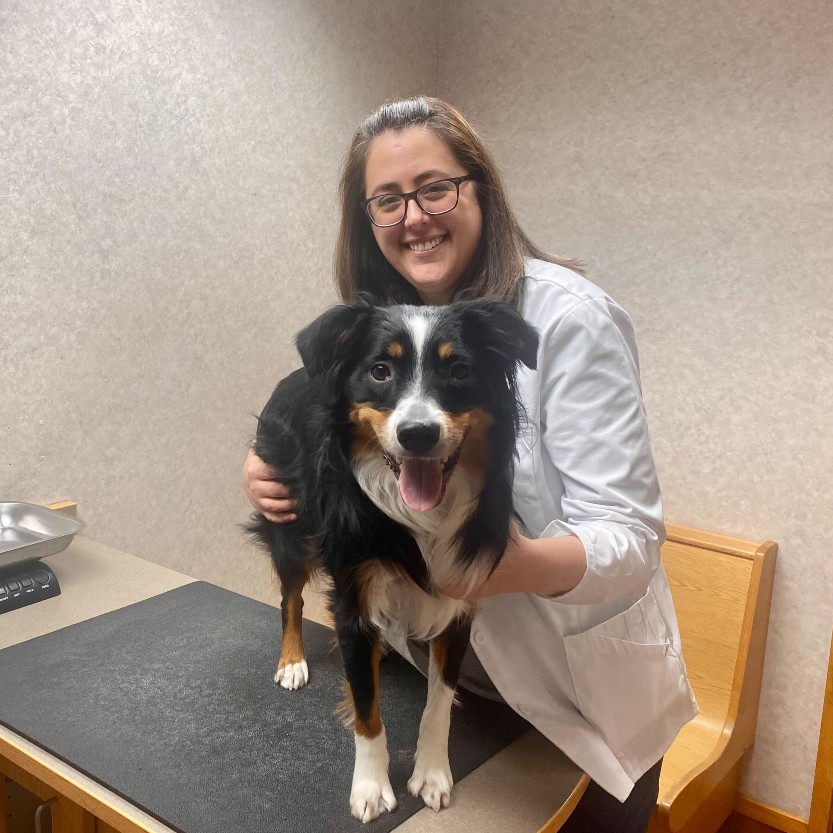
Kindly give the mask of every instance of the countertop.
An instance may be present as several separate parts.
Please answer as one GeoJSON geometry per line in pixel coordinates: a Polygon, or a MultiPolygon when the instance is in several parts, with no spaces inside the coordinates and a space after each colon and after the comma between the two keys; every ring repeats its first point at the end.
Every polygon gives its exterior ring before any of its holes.
{"type": "MultiPolygon", "coordinates": [[[[567,810],[579,797],[586,781],[579,769],[540,734],[531,730],[455,785],[451,806],[439,813],[424,808],[395,828],[402,833],[421,833],[472,830],[529,833],[540,830],[557,812],[566,819],[567,810]]],[[[0,616],[0,649],[5,648],[144,600],[192,582],[192,578],[79,536],[65,552],[42,559],[57,575],[62,591],[60,595],[0,616]]],[[[91,798],[89,809],[104,803],[137,827],[155,833],[170,833],[171,829],[72,767],[7,728],[0,725],[0,750],[20,764],[28,760],[55,773],[78,794],[91,798]]],[[[327,614],[314,592],[305,609],[306,617],[327,625],[327,614]]],[[[548,831],[559,829],[555,824],[548,831]]]]}

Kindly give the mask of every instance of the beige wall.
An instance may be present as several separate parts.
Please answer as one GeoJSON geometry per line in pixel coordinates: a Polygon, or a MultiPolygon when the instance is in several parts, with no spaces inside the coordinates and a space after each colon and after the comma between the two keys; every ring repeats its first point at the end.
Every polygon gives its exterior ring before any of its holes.
{"type": "Polygon", "coordinates": [[[472,116],[497,155],[525,227],[541,246],[583,260],[593,278],[624,304],[633,317],[641,350],[644,390],[669,520],[758,540],[775,539],[780,548],[757,740],[743,783],[746,793],[807,818],[833,613],[833,441],[833,305],[833,6],[828,2],[665,0],[561,0],[555,3],[516,0],[509,15],[505,2],[448,3],[449,20],[441,40],[440,93],[472,116]]]}
{"type": "Polygon", "coordinates": [[[743,790],[787,811],[807,817],[833,605],[833,566],[827,543],[833,528],[833,448],[829,438],[833,326],[828,287],[833,271],[830,137],[833,133],[833,10],[825,2],[602,0],[407,3],[397,0],[106,3],[74,0],[57,5],[8,0],[0,8],[0,329],[0,498],[80,501],[89,537],[262,599],[276,600],[270,569],[237,530],[248,512],[239,487],[240,464],[258,412],[276,379],[296,364],[292,333],[334,298],[329,283],[338,166],[357,118],[388,96],[435,91],[459,105],[478,124],[499,159],[522,221],[540,245],[584,261],[592,276],[631,311],[640,341],[645,392],[669,520],[781,544],[758,735],[743,790]]]}
{"type": "Polygon", "coordinates": [[[0,297],[0,495],[38,502],[68,496],[80,502],[89,537],[200,577],[275,600],[267,558],[251,549],[238,528],[250,513],[239,486],[242,463],[258,414],[278,378],[299,364],[291,340],[303,324],[335,299],[330,278],[336,219],[336,185],[341,159],[358,118],[386,98],[436,86],[435,1],[415,6],[398,0],[285,0],[110,2],[71,0],[58,4],[8,0],[0,5],[0,262],[3,288],[0,297]],[[371,34],[370,20],[380,21],[384,37],[371,34]]]}

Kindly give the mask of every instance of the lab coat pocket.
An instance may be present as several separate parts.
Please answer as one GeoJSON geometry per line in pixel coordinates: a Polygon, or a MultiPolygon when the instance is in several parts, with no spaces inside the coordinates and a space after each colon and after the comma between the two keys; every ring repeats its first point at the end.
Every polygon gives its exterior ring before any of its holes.
{"type": "Polygon", "coordinates": [[[586,720],[593,725],[615,755],[633,764],[664,753],[668,740],[691,715],[692,705],[682,664],[672,645],[670,635],[656,604],[653,592],[649,590],[639,601],[627,610],[584,632],[565,637],[565,646],[578,706],[586,720]]]}

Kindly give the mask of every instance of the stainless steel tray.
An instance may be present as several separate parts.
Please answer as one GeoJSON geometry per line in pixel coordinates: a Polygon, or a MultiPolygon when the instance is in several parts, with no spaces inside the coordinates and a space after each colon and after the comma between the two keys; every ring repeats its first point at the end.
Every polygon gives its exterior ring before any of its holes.
{"type": "Polygon", "coordinates": [[[84,527],[84,523],[78,519],[38,505],[20,502],[0,502],[0,567],[22,560],[45,557],[60,552],[68,547],[76,533],[84,527]]]}

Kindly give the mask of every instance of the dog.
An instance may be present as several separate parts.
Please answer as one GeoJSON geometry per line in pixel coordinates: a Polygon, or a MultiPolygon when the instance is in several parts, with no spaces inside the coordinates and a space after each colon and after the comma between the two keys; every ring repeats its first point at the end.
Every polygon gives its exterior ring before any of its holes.
{"type": "Polygon", "coordinates": [[[453,583],[473,589],[494,571],[507,544],[510,529],[515,441],[523,413],[517,394],[517,373],[521,365],[535,369],[539,335],[509,303],[483,299],[457,302],[444,306],[379,306],[365,296],[355,303],[333,307],[301,331],[295,341],[304,366],[280,381],[259,419],[254,447],[259,457],[275,468],[298,502],[297,521],[277,525],[256,514],[250,529],[271,553],[281,585],[283,637],[275,681],[290,691],[307,684],[309,676],[301,636],[303,586],[322,567],[333,581],[329,600],[349,691],[344,706],[355,740],[355,761],[350,800],[351,814],[365,823],[397,805],[389,779],[386,735],[379,709],[380,630],[395,622],[412,638],[430,642],[428,698],[422,718],[409,791],[435,810],[448,806],[453,782],[448,760],[449,715],[477,604],[441,595],[439,588],[453,583]]]}

